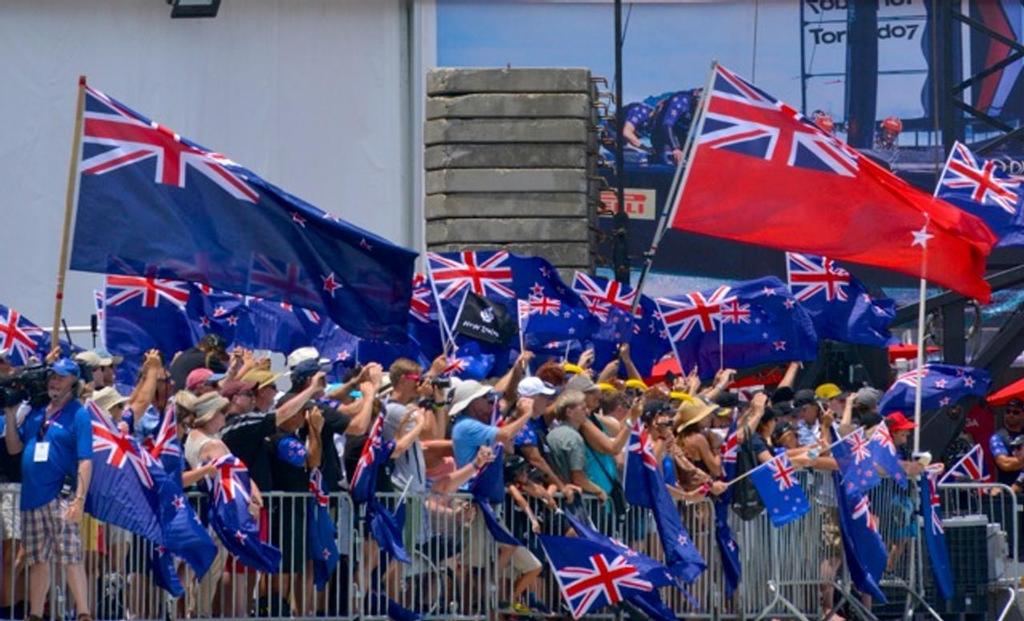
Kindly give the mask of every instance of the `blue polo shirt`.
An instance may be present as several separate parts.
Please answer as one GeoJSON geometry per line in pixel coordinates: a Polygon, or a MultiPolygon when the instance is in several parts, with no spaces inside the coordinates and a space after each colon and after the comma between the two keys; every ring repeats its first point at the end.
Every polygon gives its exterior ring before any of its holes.
{"type": "Polygon", "coordinates": [[[498,432],[498,427],[487,425],[467,416],[459,417],[453,428],[452,433],[453,452],[457,468],[472,462],[481,446],[493,444],[498,432]]]}
{"type": "Polygon", "coordinates": [[[77,484],[78,460],[92,458],[92,439],[91,420],[88,411],[74,398],[51,418],[42,440],[49,443],[48,457],[46,461],[36,463],[35,458],[40,428],[44,424],[46,406],[35,408],[29,412],[19,430],[19,435],[24,445],[21,459],[22,469],[22,487],[20,505],[21,511],[28,511],[45,505],[58,496],[66,478],[70,477],[73,487],[77,484]]]}

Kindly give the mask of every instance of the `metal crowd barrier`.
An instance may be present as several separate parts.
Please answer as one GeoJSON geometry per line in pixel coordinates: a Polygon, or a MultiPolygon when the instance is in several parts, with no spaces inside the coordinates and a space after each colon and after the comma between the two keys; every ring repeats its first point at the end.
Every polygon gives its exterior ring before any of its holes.
{"type": "MultiPolygon", "coordinates": [[[[313,590],[311,565],[306,560],[306,494],[264,492],[266,539],[283,550],[282,571],[273,577],[236,566],[222,549],[209,574],[199,583],[184,564],[178,571],[186,594],[175,601],[157,587],[146,566],[151,544],[118,528],[87,519],[82,526],[89,597],[95,619],[169,619],[180,618],[257,619],[387,619],[388,599],[429,619],[483,620],[511,610],[516,583],[522,576],[513,566],[531,563],[523,551],[497,545],[482,525],[482,518],[467,495],[404,497],[396,493],[378,495],[382,505],[394,510],[404,503],[404,544],[413,562],[406,564],[382,557],[347,495],[333,494],[329,510],[336,522],[341,561],[323,591],[313,590]]],[[[872,620],[871,603],[853,592],[843,561],[831,474],[804,470],[798,475],[812,507],[807,516],[782,528],[772,528],[766,514],[744,522],[730,510],[730,524],[740,550],[743,576],[737,592],[727,595],[714,530],[713,502],[678,503],[681,519],[709,567],[684,593],[672,587],[661,589],[663,600],[678,615],[687,619],[822,618],[829,609],[846,602],[863,618],[872,620]]],[[[923,609],[923,559],[918,517],[913,514],[914,486],[904,490],[887,480],[870,495],[890,560],[882,584],[892,604],[903,598],[903,612],[923,609]]],[[[953,484],[940,486],[947,521],[980,515],[1008,538],[1007,554],[991,585],[1011,594],[999,618],[1004,618],[1013,604],[1020,575],[1020,503],[1006,486],[953,484]]],[[[26,619],[27,573],[19,560],[20,519],[17,487],[0,487],[0,524],[3,528],[0,570],[0,619],[26,619]]],[[[658,560],[664,557],[650,512],[632,507],[619,518],[608,504],[586,496],[570,509],[588,518],[599,530],[658,560]]],[[[496,507],[498,515],[542,566],[541,574],[526,589],[522,602],[561,616],[561,598],[534,531],[523,513],[510,500],[496,507]]],[[[47,612],[54,619],[75,618],[74,603],[62,574],[54,571],[47,612]]],[[[562,505],[552,509],[531,497],[530,507],[539,518],[542,533],[563,534],[562,505]]],[[[587,618],[611,619],[624,611],[606,609],[587,618]]],[[[191,497],[198,510],[202,496],[191,497]]]]}

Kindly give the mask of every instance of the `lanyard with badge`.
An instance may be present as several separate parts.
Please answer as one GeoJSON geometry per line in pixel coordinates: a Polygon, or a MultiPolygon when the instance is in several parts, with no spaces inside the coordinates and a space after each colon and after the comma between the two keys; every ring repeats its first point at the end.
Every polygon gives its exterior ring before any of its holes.
{"type": "Polygon", "coordinates": [[[33,461],[39,463],[48,461],[50,445],[50,442],[44,441],[47,431],[59,416],[62,410],[58,409],[52,416],[47,416],[44,411],[44,419],[40,426],[37,435],[37,441],[35,445],[34,452],[33,461]]]}

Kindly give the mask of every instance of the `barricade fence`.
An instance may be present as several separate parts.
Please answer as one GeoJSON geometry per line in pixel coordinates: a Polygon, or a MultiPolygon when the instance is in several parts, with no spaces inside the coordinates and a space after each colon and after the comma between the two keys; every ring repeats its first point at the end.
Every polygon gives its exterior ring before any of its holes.
{"type": "MultiPolygon", "coordinates": [[[[536,524],[509,498],[494,507],[505,525],[524,545],[518,548],[496,545],[470,497],[460,494],[417,497],[380,493],[378,501],[404,519],[403,542],[412,562],[402,564],[383,556],[347,494],[332,494],[328,509],[337,527],[340,562],[324,590],[314,590],[306,539],[307,494],[264,492],[261,531],[268,541],[282,550],[282,570],[273,576],[253,571],[235,562],[220,545],[212,568],[200,582],[182,562],[177,566],[185,594],[174,600],[156,585],[147,565],[153,544],[121,529],[86,517],[81,524],[89,602],[95,619],[160,619],[193,618],[241,619],[388,618],[389,601],[430,619],[489,620],[497,612],[508,612],[516,602],[556,615],[563,614],[559,592],[536,534],[564,534],[563,510],[588,518],[597,529],[658,560],[665,559],[650,512],[630,506],[624,515],[616,515],[612,503],[585,496],[567,507],[560,499],[552,507],[539,499],[527,498],[536,524]]],[[[729,522],[739,549],[743,575],[736,593],[729,593],[722,575],[712,500],[678,503],[681,519],[709,568],[683,591],[668,586],[660,591],[664,602],[678,615],[687,619],[818,618],[845,601],[867,619],[871,604],[852,591],[845,568],[831,473],[804,471],[798,474],[812,509],[801,519],[781,528],[772,527],[765,512],[746,522],[730,511],[729,522]]],[[[919,519],[914,513],[914,484],[904,490],[888,479],[869,495],[890,558],[882,585],[905,610],[915,604],[924,584],[919,519]]],[[[1006,486],[954,484],[940,487],[947,522],[979,516],[1006,540],[1006,554],[992,584],[1014,592],[1021,573],[1018,561],[1020,504],[1006,486]]],[[[0,620],[27,618],[28,577],[22,548],[17,486],[0,487],[0,516],[3,528],[0,571],[0,620]]],[[[77,613],[63,570],[55,565],[45,618],[74,619],[77,613]]],[[[617,611],[607,608],[587,618],[613,618],[617,611]]],[[[196,494],[190,498],[198,512],[204,497],[196,494]]]]}

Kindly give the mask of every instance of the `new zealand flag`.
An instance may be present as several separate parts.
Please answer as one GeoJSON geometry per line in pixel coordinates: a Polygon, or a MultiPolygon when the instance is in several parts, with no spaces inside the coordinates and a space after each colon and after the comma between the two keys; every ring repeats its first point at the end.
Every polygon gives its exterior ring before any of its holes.
{"type": "Polygon", "coordinates": [[[244,464],[233,455],[228,454],[214,462],[217,472],[211,484],[212,507],[210,513],[210,522],[227,550],[243,564],[255,570],[273,574],[280,570],[281,552],[276,548],[259,540],[259,525],[248,510],[251,496],[249,474],[244,464]]]}
{"type": "Polygon", "coordinates": [[[85,86],[79,188],[71,269],[205,283],[215,288],[281,301],[322,312],[350,332],[366,338],[389,338],[400,342],[406,338],[415,253],[343,221],[273,185],[219,153],[215,153],[142,116],[98,90],[85,86]]]}
{"type": "Polygon", "coordinates": [[[697,367],[702,378],[711,378],[720,367],[743,369],[766,363],[814,359],[817,354],[817,338],[810,316],[803,310],[783,283],[774,276],[722,286],[717,289],[657,300],[661,318],[672,342],[682,369],[687,370],[697,367]]]}
{"type": "Polygon", "coordinates": [[[889,331],[889,326],[895,318],[895,302],[889,298],[873,299],[861,281],[839,266],[832,259],[796,253],[787,253],[787,273],[790,288],[795,298],[811,317],[818,337],[844,342],[879,347],[885,347],[894,340],[889,331]]]}
{"type": "Polygon", "coordinates": [[[929,411],[955,404],[962,399],[969,396],[981,397],[987,394],[991,381],[990,375],[986,370],[969,367],[944,364],[928,364],[921,368],[902,373],[880,400],[879,409],[883,415],[896,411],[913,412],[916,389],[920,383],[922,394],[922,411],[929,411]]]}

